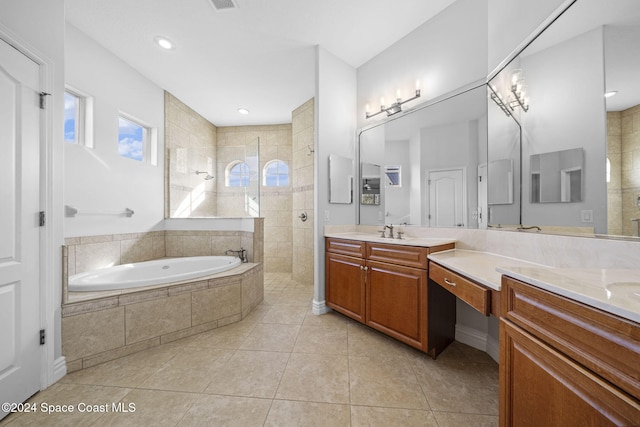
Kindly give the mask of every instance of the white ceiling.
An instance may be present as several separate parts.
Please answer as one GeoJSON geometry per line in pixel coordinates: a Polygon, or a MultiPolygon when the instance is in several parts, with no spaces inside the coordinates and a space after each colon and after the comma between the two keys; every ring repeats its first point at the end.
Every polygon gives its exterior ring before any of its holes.
{"type": "Polygon", "coordinates": [[[217,126],[288,123],[291,119],[291,111],[315,95],[315,46],[319,45],[351,66],[357,68],[450,5],[454,0],[235,0],[239,7],[233,10],[218,11],[206,0],[66,0],[66,20],[122,59],[159,86],[167,90],[217,126]],[[164,51],[154,44],[154,37],[160,35],[171,39],[177,47],[173,50],[164,51]],[[251,114],[242,117],[236,110],[241,107],[249,109],[251,114]]]}

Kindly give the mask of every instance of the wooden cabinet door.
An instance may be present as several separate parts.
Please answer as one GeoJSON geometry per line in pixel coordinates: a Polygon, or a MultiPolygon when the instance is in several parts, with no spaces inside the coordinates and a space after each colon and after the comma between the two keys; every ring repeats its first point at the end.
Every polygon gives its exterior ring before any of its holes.
{"type": "Polygon", "coordinates": [[[640,405],[637,400],[616,388],[580,365],[572,361],[510,322],[501,318],[500,333],[500,426],[564,426],[633,426],[640,424],[640,405]]]}
{"type": "Polygon", "coordinates": [[[333,309],[354,319],[364,323],[365,307],[365,278],[364,259],[330,253],[326,253],[326,304],[333,309]]]}
{"type": "Polygon", "coordinates": [[[425,270],[371,261],[367,261],[366,300],[366,324],[392,337],[424,351],[427,350],[427,274],[425,270]]]}

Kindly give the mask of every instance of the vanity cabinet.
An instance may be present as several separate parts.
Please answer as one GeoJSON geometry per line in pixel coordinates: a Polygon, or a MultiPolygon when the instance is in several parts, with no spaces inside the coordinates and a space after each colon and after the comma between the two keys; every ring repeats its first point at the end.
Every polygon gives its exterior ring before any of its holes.
{"type": "Polygon", "coordinates": [[[365,246],[364,242],[345,240],[327,239],[326,244],[325,264],[326,272],[326,302],[328,306],[337,311],[362,323],[365,321],[365,246]]]}
{"type": "Polygon", "coordinates": [[[443,321],[441,317],[455,316],[455,298],[436,290],[431,294],[431,288],[428,284],[428,262],[427,257],[428,253],[454,248],[454,243],[432,247],[422,247],[380,243],[364,242],[342,239],[326,238],[326,304],[333,309],[409,345],[429,353],[433,358],[452,341],[454,332],[448,325],[455,325],[455,318],[443,321]],[[438,318],[432,318],[432,311],[438,318]]]}
{"type": "Polygon", "coordinates": [[[632,322],[508,277],[503,277],[501,293],[502,301],[500,327],[500,426],[532,425],[593,426],[617,425],[622,426],[640,425],[640,325],[632,322]]]}

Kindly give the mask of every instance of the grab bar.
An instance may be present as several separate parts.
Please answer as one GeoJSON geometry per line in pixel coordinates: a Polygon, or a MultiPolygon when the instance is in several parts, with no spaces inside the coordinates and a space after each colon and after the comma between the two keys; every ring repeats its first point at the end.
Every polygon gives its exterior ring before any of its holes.
{"type": "Polygon", "coordinates": [[[124,211],[94,210],[78,210],[78,209],[68,205],[65,205],[65,217],[72,218],[78,215],[123,215],[127,217],[132,217],[135,212],[131,209],[126,207],[124,211]]]}

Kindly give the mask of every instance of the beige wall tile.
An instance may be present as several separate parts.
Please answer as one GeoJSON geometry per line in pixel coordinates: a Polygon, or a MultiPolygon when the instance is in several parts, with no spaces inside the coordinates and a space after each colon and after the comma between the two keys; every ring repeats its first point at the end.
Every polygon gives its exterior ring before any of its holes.
{"type": "Polygon", "coordinates": [[[241,314],[241,285],[239,282],[234,284],[226,285],[200,291],[193,292],[192,297],[192,304],[193,308],[192,315],[192,324],[197,325],[209,322],[229,316],[241,314]]]}
{"type": "Polygon", "coordinates": [[[126,331],[126,343],[129,344],[177,331],[191,326],[191,294],[182,294],[164,299],[147,301],[129,305],[125,307],[126,331]]]}
{"type": "Polygon", "coordinates": [[[100,268],[104,268],[109,266],[121,264],[120,241],[106,241],[99,243],[92,243],[76,245],[76,261],[75,266],[76,274],[100,268]]]}
{"type": "Polygon", "coordinates": [[[124,346],[125,342],[125,323],[124,308],[119,307],[62,318],[62,353],[68,361],[72,361],[102,352],[124,346]]]}

